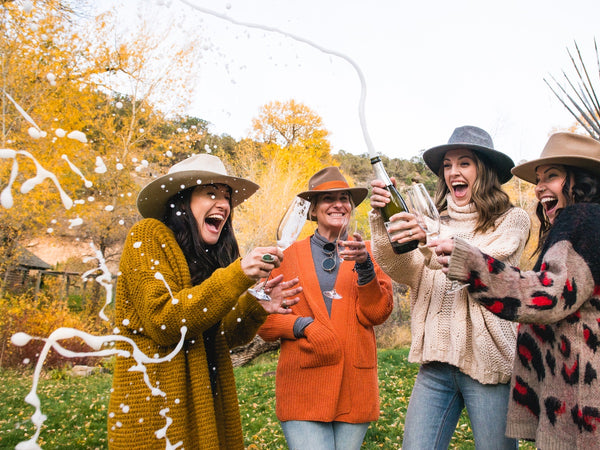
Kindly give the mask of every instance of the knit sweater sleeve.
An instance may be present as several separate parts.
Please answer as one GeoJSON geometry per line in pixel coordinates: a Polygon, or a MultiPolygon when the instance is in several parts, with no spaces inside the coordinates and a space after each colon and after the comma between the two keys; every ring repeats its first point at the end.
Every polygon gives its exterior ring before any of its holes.
{"type": "Polygon", "coordinates": [[[221,329],[225,334],[229,347],[232,348],[248,343],[253,339],[257,331],[267,318],[268,314],[255,297],[245,292],[238,300],[236,304],[226,316],[222,323],[221,329]]]}
{"type": "Polygon", "coordinates": [[[208,279],[196,286],[192,286],[187,262],[170,229],[156,219],[144,219],[133,226],[126,240],[120,264],[120,273],[117,295],[125,297],[120,303],[126,305],[123,321],[127,320],[133,329],[147,335],[158,344],[166,346],[176,344],[181,336],[181,326],[188,327],[188,338],[199,336],[210,327],[227,317],[235,306],[241,294],[253,284],[253,280],[245,275],[241,268],[240,259],[234,261],[230,266],[216,270],[208,279]]]}
{"type": "Polygon", "coordinates": [[[600,222],[600,205],[578,204],[564,209],[557,219],[548,236],[540,257],[533,270],[524,272],[484,253],[460,239],[456,240],[450,263],[448,277],[468,282],[470,295],[495,314],[509,320],[527,323],[553,323],[566,318],[577,311],[597,290],[600,267],[598,252],[600,241],[598,226],[600,222]]]}
{"type": "MultiPolygon", "coordinates": [[[[393,307],[393,294],[392,283],[390,277],[384,273],[377,263],[374,263],[375,277],[369,282],[363,285],[357,285],[358,294],[357,309],[357,317],[360,323],[364,326],[373,326],[382,324],[388,318],[392,311],[393,307]]],[[[367,248],[370,252],[371,243],[367,243],[367,248]]]]}

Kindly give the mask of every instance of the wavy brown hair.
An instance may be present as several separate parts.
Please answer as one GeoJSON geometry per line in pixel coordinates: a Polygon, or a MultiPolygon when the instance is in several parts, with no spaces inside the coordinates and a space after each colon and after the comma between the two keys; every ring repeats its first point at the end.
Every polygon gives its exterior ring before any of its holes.
{"type": "MultiPolygon", "coordinates": [[[[509,210],[513,206],[508,195],[502,188],[497,173],[485,159],[485,156],[471,150],[476,167],[477,172],[477,176],[472,187],[472,196],[471,200],[478,214],[475,230],[476,233],[482,233],[494,228],[497,220],[509,210]]],[[[435,196],[435,202],[437,209],[441,212],[447,210],[447,202],[446,198],[450,191],[445,181],[444,174],[444,168],[442,163],[438,176],[438,181],[435,196]]]]}

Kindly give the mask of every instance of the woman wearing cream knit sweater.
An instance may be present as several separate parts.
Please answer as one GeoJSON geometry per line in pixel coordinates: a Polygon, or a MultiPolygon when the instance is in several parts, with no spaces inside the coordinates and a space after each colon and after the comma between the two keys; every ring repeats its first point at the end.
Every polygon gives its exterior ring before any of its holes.
{"type": "MultiPolygon", "coordinates": [[[[403,449],[447,449],[462,410],[466,406],[473,429],[476,449],[517,449],[517,441],[504,437],[512,365],[516,344],[516,330],[513,324],[499,318],[469,298],[465,289],[453,293],[447,292],[451,284],[430,249],[425,246],[426,236],[411,214],[403,213],[394,216],[390,232],[396,232],[394,239],[400,242],[417,239],[422,242],[417,250],[397,256],[392,250],[383,221],[377,209],[385,203],[388,195],[380,180],[374,180],[371,205],[374,209],[370,214],[374,256],[379,265],[396,281],[410,287],[412,342],[408,361],[422,364],[409,403],[405,424],[403,449]]],[[[493,149],[492,137],[480,128],[465,126],[456,129],[447,144],[429,149],[424,154],[424,159],[430,169],[439,176],[435,200],[443,220],[439,237],[460,237],[497,258],[516,266],[529,235],[530,220],[526,212],[511,205],[507,194],[500,187],[511,178],[510,169],[515,165],[509,157],[493,149]]]]}

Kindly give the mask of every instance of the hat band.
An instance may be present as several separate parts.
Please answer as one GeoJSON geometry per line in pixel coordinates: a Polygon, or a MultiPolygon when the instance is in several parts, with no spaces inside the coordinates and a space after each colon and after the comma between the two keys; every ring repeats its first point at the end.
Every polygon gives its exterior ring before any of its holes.
{"type": "Polygon", "coordinates": [[[335,189],[350,189],[349,185],[345,182],[340,180],[335,180],[337,181],[332,181],[326,182],[314,187],[313,190],[318,191],[325,191],[335,189]]]}

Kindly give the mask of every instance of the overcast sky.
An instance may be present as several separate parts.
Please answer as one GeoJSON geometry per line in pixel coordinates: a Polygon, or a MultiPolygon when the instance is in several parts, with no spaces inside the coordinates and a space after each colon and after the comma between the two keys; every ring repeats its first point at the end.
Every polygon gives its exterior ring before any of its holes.
{"type": "Polygon", "coordinates": [[[411,158],[427,148],[445,143],[456,126],[468,124],[479,126],[490,132],[497,148],[518,161],[537,157],[551,131],[568,127],[575,121],[549,90],[543,79],[552,75],[560,78],[562,70],[573,73],[567,51],[577,42],[589,67],[595,67],[594,39],[600,15],[600,0],[504,0],[500,1],[436,0],[425,1],[383,0],[358,1],[354,0],[134,0],[104,0],[103,4],[124,5],[121,18],[126,24],[159,9],[161,19],[186,22],[186,39],[199,39],[207,48],[198,66],[199,80],[189,114],[210,121],[212,133],[230,135],[238,139],[246,136],[261,106],[271,101],[295,100],[304,103],[323,118],[334,152],[341,149],[356,154],[369,152],[359,120],[359,100],[361,89],[358,73],[349,58],[363,74],[366,82],[365,118],[373,149],[390,157],[411,158]],[[333,56],[275,31],[266,31],[234,24],[210,14],[205,9],[239,22],[261,25],[286,32],[345,57],[333,56]]]}

